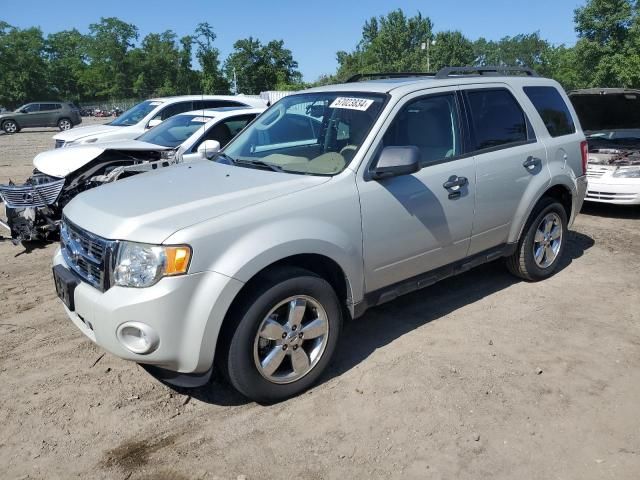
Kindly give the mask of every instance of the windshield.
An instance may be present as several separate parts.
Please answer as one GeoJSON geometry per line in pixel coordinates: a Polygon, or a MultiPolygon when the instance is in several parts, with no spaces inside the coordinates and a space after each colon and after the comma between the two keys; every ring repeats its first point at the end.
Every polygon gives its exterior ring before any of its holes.
{"type": "Polygon", "coordinates": [[[385,96],[366,93],[346,93],[322,92],[287,96],[277,102],[241,133],[225,150],[217,161],[230,161],[244,166],[253,164],[276,168],[280,171],[292,173],[323,175],[334,175],[343,171],[356,154],[381,111],[385,100],[385,96]]]}
{"type": "Polygon", "coordinates": [[[200,115],[178,115],[165,120],[164,122],[141,135],[137,140],[167,147],[176,147],[180,145],[199,129],[203,127],[213,117],[207,117],[200,115]]]}
{"type": "Polygon", "coordinates": [[[154,109],[163,102],[158,101],[144,101],[128,110],[111,122],[109,125],[116,126],[129,126],[137,124],[140,121],[154,109]]]}

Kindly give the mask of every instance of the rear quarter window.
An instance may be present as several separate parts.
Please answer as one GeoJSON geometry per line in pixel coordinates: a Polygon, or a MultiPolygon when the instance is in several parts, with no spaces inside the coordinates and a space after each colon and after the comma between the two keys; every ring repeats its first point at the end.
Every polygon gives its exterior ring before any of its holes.
{"type": "Polygon", "coordinates": [[[534,87],[523,87],[525,93],[531,101],[543,120],[548,132],[552,137],[556,137],[573,134],[576,131],[573,119],[566,103],[556,88],[543,86],[538,86],[534,87]]]}

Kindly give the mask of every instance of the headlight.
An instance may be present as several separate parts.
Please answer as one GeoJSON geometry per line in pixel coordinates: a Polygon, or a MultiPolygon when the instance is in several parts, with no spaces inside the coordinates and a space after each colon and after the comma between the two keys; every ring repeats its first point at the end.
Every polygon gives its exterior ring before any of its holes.
{"type": "Polygon", "coordinates": [[[128,242],[120,242],[116,262],[113,272],[113,278],[115,285],[127,287],[143,288],[152,286],[165,276],[181,275],[187,273],[191,255],[191,248],[185,245],[179,246],[165,246],[128,242]]]}
{"type": "Polygon", "coordinates": [[[620,178],[640,178],[640,166],[621,166],[616,169],[612,176],[620,178]]]}

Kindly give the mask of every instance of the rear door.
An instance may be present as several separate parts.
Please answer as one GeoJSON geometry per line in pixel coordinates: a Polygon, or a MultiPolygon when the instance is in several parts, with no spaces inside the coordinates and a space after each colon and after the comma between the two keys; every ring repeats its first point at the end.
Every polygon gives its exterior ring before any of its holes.
{"type": "Polygon", "coordinates": [[[59,118],[62,108],[61,104],[53,103],[46,103],[40,104],[39,121],[41,122],[39,126],[56,126],[59,118]]]}
{"type": "Polygon", "coordinates": [[[455,91],[433,89],[426,92],[418,92],[408,96],[396,106],[375,140],[376,152],[370,165],[365,167],[364,178],[357,179],[361,205],[366,290],[370,292],[409,279],[466,257],[473,222],[476,174],[473,156],[465,155],[464,149],[462,116],[458,96],[455,91]],[[417,146],[420,152],[422,169],[417,173],[379,180],[374,180],[366,175],[375,165],[379,152],[386,146],[417,146]],[[459,179],[459,185],[449,187],[445,186],[453,179],[459,179]]]}
{"type": "Polygon", "coordinates": [[[547,166],[547,153],[544,144],[538,140],[527,114],[517,99],[517,93],[504,84],[466,85],[462,90],[470,131],[470,143],[476,162],[476,209],[472,236],[469,248],[469,256],[507,243],[511,227],[524,202],[527,190],[549,182],[550,176],[547,166]]]}

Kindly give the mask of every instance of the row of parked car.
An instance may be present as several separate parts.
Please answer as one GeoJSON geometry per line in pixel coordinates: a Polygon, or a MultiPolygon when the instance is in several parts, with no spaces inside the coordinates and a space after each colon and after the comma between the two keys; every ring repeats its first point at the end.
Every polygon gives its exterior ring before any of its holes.
{"type": "Polygon", "coordinates": [[[167,382],[184,386],[205,385],[215,369],[247,397],[264,402],[278,401],[304,391],[316,382],[333,357],[344,319],[358,317],[372,307],[486,262],[503,258],[510,272],[528,281],[540,281],[554,274],[564,251],[568,231],[585,198],[597,201],[621,201],[591,192],[594,168],[608,172],[597,178],[639,179],[634,132],[623,120],[627,108],[637,105],[634,92],[608,90],[575,92],[572,103],[557,82],[539,77],[531,69],[483,68],[446,68],[434,75],[385,75],[375,81],[362,75],[345,84],[320,87],[284,97],[266,110],[253,99],[238,97],[180,97],[145,101],[108,124],[57,133],[55,149],[36,156],[34,175],[23,185],[0,186],[13,238],[24,241],[60,234],[61,245],[54,257],[53,280],[70,320],[90,339],[117,356],[140,363],[167,382]]]}

